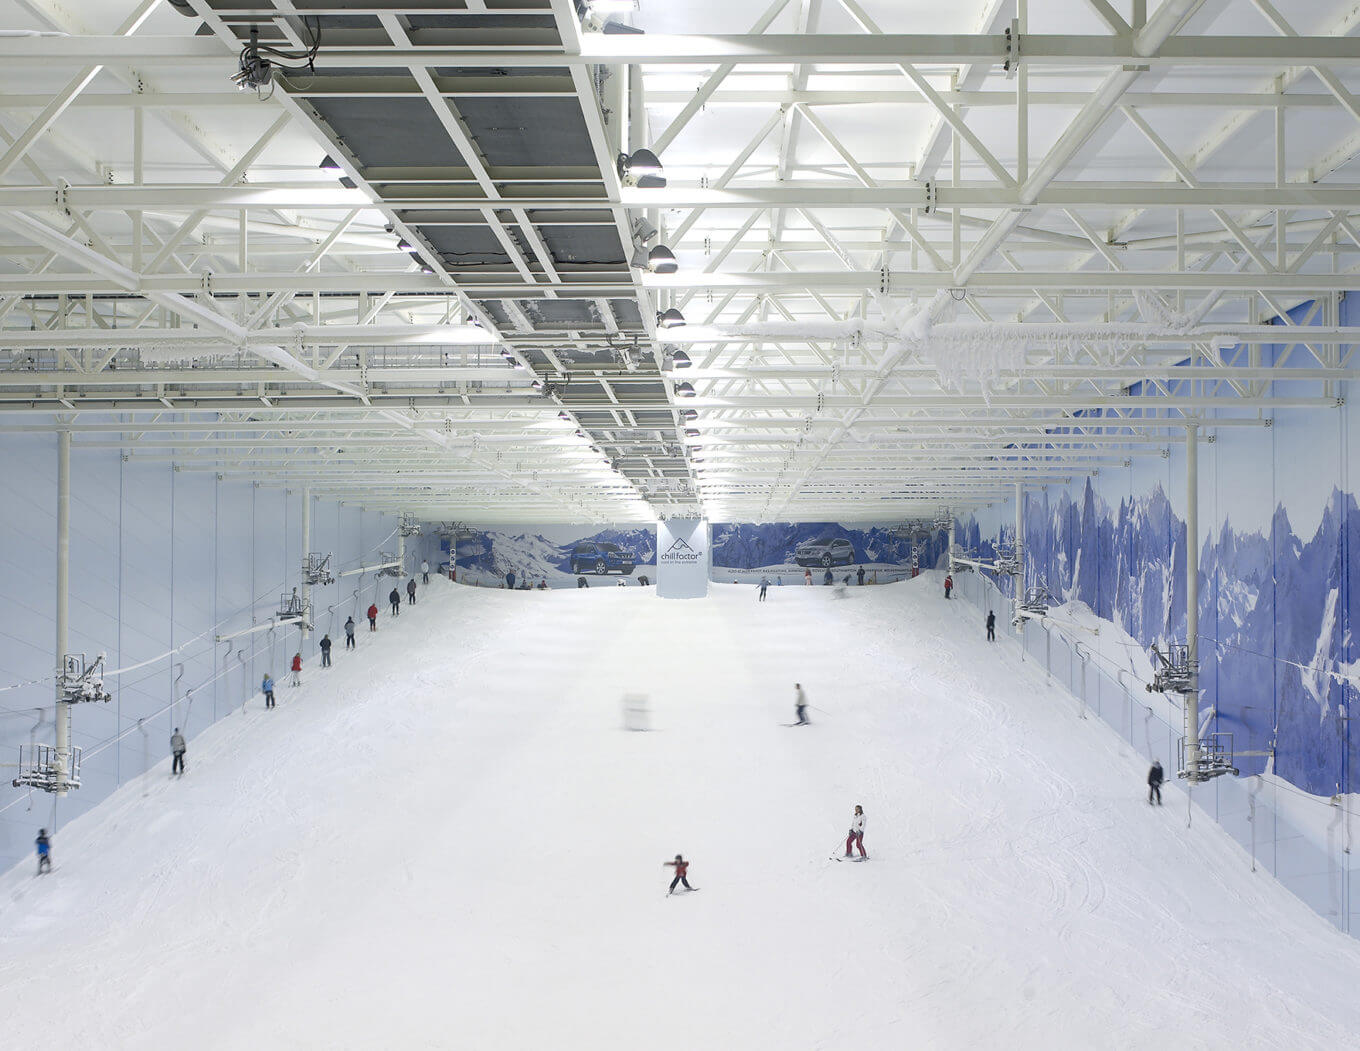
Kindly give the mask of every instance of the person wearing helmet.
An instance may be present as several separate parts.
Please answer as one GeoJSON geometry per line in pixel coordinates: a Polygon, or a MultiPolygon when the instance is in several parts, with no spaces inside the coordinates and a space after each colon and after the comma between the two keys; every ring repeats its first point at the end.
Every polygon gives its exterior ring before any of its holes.
{"type": "Polygon", "coordinates": [[[686,890],[691,891],[695,889],[688,882],[686,877],[689,863],[683,859],[682,855],[677,854],[673,860],[663,864],[675,869],[675,876],[668,889],[668,896],[675,891],[677,884],[682,884],[686,890]]]}
{"type": "Polygon", "coordinates": [[[854,810],[846,843],[845,857],[849,859],[852,855],[852,846],[857,846],[861,858],[867,858],[863,843],[865,820],[862,805],[856,805],[854,810]]]}
{"type": "Polygon", "coordinates": [[[41,829],[35,841],[38,858],[38,874],[51,870],[50,841],[45,829],[41,829]]]}

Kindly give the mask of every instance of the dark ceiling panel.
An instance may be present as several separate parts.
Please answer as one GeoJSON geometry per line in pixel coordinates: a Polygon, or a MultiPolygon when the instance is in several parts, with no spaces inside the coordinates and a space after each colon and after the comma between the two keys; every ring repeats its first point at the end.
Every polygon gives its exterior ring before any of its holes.
{"type": "Polygon", "coordinates": [[[595,159],[588,130],[578,100],[562,98],[522,98],[468,97],[460,100],[459,109],[470,132],[491,166],[595,165],[595,159]]]}
{"type": "Polygon", "coordinates": [[[465,163],[429,104],[422,98],[316,98],[310,102],[363,167],[373,166],[387,168],[410,166],[429,167],[463,167],[465,163]]]}
{"type": "Polygon", "coordinates": [[[553,226],[541,228],[540,233],[556,263],[564,265],[616,266],[627,262],[617,229],[611,226],[589,226],[553,226]]]}

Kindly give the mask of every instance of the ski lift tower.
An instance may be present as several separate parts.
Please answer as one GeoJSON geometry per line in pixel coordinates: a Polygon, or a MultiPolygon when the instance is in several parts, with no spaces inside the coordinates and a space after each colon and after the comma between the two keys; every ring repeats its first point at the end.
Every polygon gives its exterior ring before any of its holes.
{"type": "MultiPolygon", "coordinates": [[[[395,571],[392,575],[399,577],[403,576],[405,571],[406,539],[411,536],[421,536],[421,530],[420,525],[413,512],[402,512],[398,526],[398,549],[395,560],[398,564],[395,571]]],[[[384,557],[382,561],[392,561],[384,557]]]]}
{"type": "Polygon", "coordinates": [[[105,687],[103,677],[105,656],[101,654],[90,664],[84,654],[66,654],[57,681],[56,745],[32,744],[19,746],[19,764],[11,786],[34,788],[62,795],[68,790],[80,787],[81,747],[69,745],[72,707],[79,703],[109,702],[112,696],[105,687]]]}

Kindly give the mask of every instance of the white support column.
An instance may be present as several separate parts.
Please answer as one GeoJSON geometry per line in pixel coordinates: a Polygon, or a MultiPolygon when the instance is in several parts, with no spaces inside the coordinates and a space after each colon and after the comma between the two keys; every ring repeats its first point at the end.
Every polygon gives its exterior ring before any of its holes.
{"type": "Polygon", "coordinates": [[[55,663],[57,675],[57,693],[55,719],[56,779],[56,795],[66,795],[67,772],[70,756],[70,705],[61,702],[61,678],[65,659],[69,646],[69,557],[70,535],[70,467],[71,433],[68,429],[58,433],[57,496],[57,549],[55,627],[55,663]]]}
{"type": "Polygon", "coordinates": [[[1023,483],[1016,481],[1015,486],[1015,520],[1014,553],[1018,568],[1014,583],[1014,606],[1012,620],[1018,618],[1020,607],[1025,598],[1025,579],[1023,545],[1023,483]]]}
{"type": "MultiPolygon", "coordinates": [[[[311,551],[311,491],[309,487],[303,487],[302,527],[302,546],[303,562],[305,566],[311,551]]],[[[302,603],[305,610],[310,608],[311,585],[304,572],[301,585],[301,591],[302,603]]],[[[308,621],[304,615],[301,630],[301,638],[305,641],[310,635],[308,621]]]]}
{"type": "Polygon", "coordinates": [[[1186,528],[1186,591],[1187,613],[1187,650],[1190,669],[1190,687],[1184,695],[1186,731],[1186,767],[1190,782],[1197,781],[1200,768],[1200,748],[1198,718],[1198,634],[1199,623],[1198,602],[1198,425],[1190,424],[1187,428],[1186,453],[1187,493],[1186,528]]]}
{"type": "Polygon", "coordinates": [[[406,538],[399,526],[398,531],[398,550],[397,557],[399,572],[403,577],[406,573],[406,565],[405,558],[406,538]]]}

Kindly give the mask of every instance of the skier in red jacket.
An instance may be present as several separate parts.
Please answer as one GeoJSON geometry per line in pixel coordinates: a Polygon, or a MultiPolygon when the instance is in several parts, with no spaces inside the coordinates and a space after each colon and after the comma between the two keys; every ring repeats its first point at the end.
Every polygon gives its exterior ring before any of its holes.
{"type": "Polygon", "coordinates": [[[683,884],[686,890],[693,890],[686,877],[689,862],[685,861],[679,853],[674,860],[663,864],[676,868],[676,874],[669,887],[668,895],[674,892],[677,884],[683,884]]]}
{"type": "Polygon", "coordinates": [[[371,604],[367,611],[367,615],[370,626],[370,631],[375,633],[378,610],[376,604],[371,604]]]}
{"type": "Polygon", "coordinates": [[[291,685],[295,687],[301,685],[302,658],[300,652],[297,652],[291,662],[292,680],[291,685]]]}

